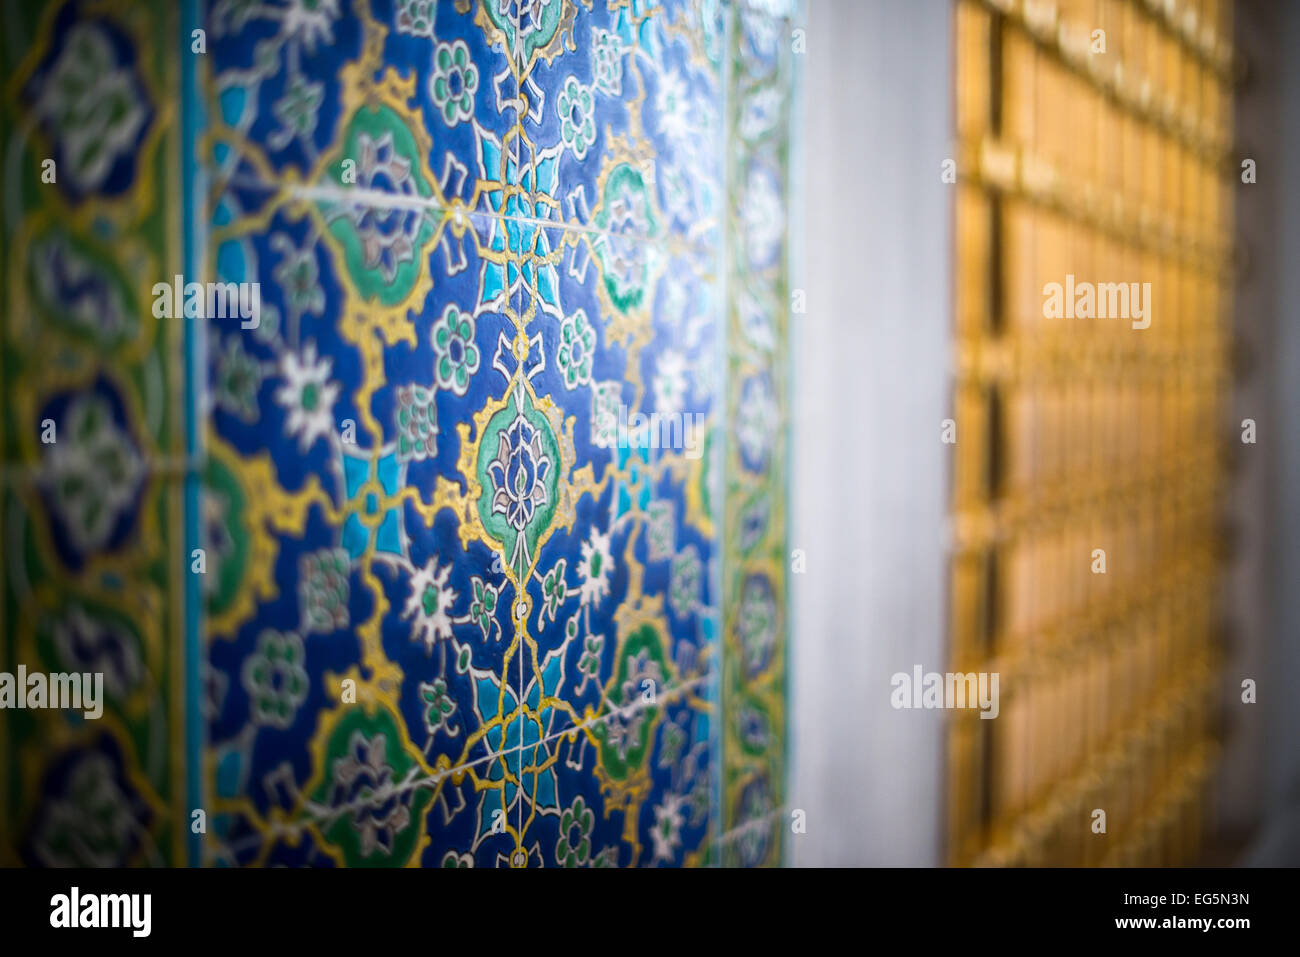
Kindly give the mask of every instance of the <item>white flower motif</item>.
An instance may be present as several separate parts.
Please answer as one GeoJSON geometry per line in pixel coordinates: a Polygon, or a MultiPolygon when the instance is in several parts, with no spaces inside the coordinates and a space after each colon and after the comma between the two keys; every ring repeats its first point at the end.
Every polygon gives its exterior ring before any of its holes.
{"type": "Polygon", "coordinates": [[[672,860],[674,850],[681,844],[681,829],[684,823],[684,818],[681,808],[685,801],[682,795],[668,794],[664,803],[654,809],[655,825],[651,832],[654,849],[654,861],[672,860]]]}
{"type": "Polygon", "coordinates": [[[438,570],[436,559],[431,559],[424,568],[415,572],[411,579],[411,593],[402,615],[403,620],[414,618],[413,638],[422,639],[430,653],[438,640],[449,640],[452,636],[452,621],[449,611],[457,596],[456,592],[447,586],[452,565],[448,564],[444,569],[438,570]]]}
{"type": "Polygon", "coordinates": [[[334,761],[332,795],[335,805],[353,808],[352,821],[361,836],[360,847],[362,856],[368,856],[381,849],[385,855],[391,855],[397,835],[407,827],[411,818],[406,796],[397,790],[393,768],[386,760],[386,736],[382,733],[369,740],[357,730],[350,740],[347,756],[334,761]]]}
{"type": "Polygon", "coordinates": [[[753,51],[761,60],[773,59],[777,54],[777,46],[780,41],[780,21],[778,16],[768,13],[767,10],[780,9],[774,3],[762,3],[749,7],[745,7],[742,16],[742,31],[753,51]]]}
{"type": "Polygon", "coordinates": [[[285,432],[298,437],[301,451],[306,452],[318,438],[328,435],[333,427],[333,406],[339,394],[339,384],[329,381],[333,360],[317,356],[315,342],[310,342],[304,347],[301,358],[292,352],[287,352],[281,357],[280,372],[284,382],[276,392],[275,398],[288,412],[285,432]]]}
{"type": "Polygon", "coordinates": [[[77,671],[103,674],[105,688],[116,698],[124,698],[140,683],[144,669],[138,648],[127,633],[106,621],[94,618],[78,605],[74,604],[69,607],[65,616],[55,622],[52,629],[53,640],[62,660],[77,671]]]}
{"type": "Polygon", "coordinates": [[[520,413],[508,429],[498,432],[498,452],[488,467],[494,488],[491,512],[505,514],[511,527],[520,533],[525,529],[537,510],[546,506],[549,498],[545,482],[551,463],[543,450],[541,433],[520,413]]]}
{"type": "Polygon", "coordinates": [[[289,6],[285,9],[282,24],[283,31],[286,36],[299,38],[309,52],[314,53],[318,42],[333,43],[332,22],[339,17],[339,7],[338,0],[290,0],[289,6]]]}
{"type": "Polygon", "coordinates": [[[743,339],[751,348],[764,352],[771,352],[775,347],[775,332],[772,313],[760,304],[752,293],[743,290],[740,294],[740,322],[745,334],[743,339]]]}
{"type": "Polygon", "coordinates": [[[609,580],[613,567],[613,562],[610,547],[610,534],[593,531],[591,540],[581,546],[581,560],[578,567],[580,582],[579,590],[580,604],[584,606],[591,605],[595,607],[605,595],[609,594],[609,580]]]}
{"type": "MultiPolygon", "coordinates": [[[[691,218],[693,195],[692,184],[688,178],[686,170],[673,165],[664,165],[658,171],[660,191],[664,209],[671,215],[685,222],[691,218]]],[[[674,291],[679,287],[673,286],[674,291]]]]}
{"type": "MultiPolygon", "coordinates": [[[[634,656],[629,654],[626,658],[627,666],[627,676],[622,685],[623,704],[625,709],[632,707],[642,700],[644,682],[649,681],[657,688],[662,682],[662,673],[659,663],[651,659],[648,650],[643,648],[634,656]]],[[[638,736],[634,743],[640,741],[638,736]]]]}
{"type": "Polygon", "coordinates": [[[777,609],[769,586],[761,577],[753,577],[745,584],[742,594],[738,616],[737,629],[747,668],[751,675],[757,674],[764,666],[776,641],[776,623],[777,609]]]}
{"type": "Polygon", "coordinates": [[[739,124],[741,138],[748,140],[756,139],[769,131],[774,125],[778,117],[782,100],[779,89],[775,86],[762,89],[747,99],[739,124]]]}
{"type": "Polygon", "coordinates": [[[93,395],[76,398],[71,404],[60,427],[60,441],[46,447],[46,467],[54,498],[54,506],[75,546],[82,551],[101,548],[107,544],[123,514],[130,510],[145,476],[145,465],[128,433],[119,428],[105,399],[93,395]]]}
{"type": "Polygon", "coordinates": [[[35,828],[33,850],[40,863],[48,867],[123,867],[130,838],[141,826],[135,815],[131,797],[119,787],[115,770],[109,759],[100,753],[92,752],[78,758],[59,794],[46,796],[40,822],[35,828]]]}
{"type": "Polygon", "coordinates": [[[682,354],[674,350],[667,350],[660,357],[656,376],[653,383],[656,399],[655,411],[663,415],[669,415],[681,412],[687,391],[686,361],[682,354]]]}
{"type": "MultiPolygon", "coordinates": [[[[372,205],[361,205],[348,214],[362,243],[365,269],[379,269],[387,282],[392,282],[402,264],[414,261],[415,242],[423,225],[425,213],[415,208],[383,208],[372,205]]],[[[398,153],[391,130],[375,140],[363,132],[358,138],[359,152],[356,184],[359,189],[393,193],[408,200],[419,196],[410,160],[398,153]]]]}
{"type": "Polygon", "coordinates": [[[738,418],[735,429],[744,464],[752,470],[759,470],[765,467],[774,432],[779,426],[779,409],[765,378],[755,376],[746,381],[742,387],[738,418]]]}
{"type": "Polygon", "coordinates": [[[771,173],[756,166],[750,171],[745,188],[746,206],[743,213],[746,255],[751,267],[767,266],[777,258],[785,232],[785,211],[779,189],[771,173]]]}
{"type": "Polygon", "coordinates": [[[638,747],[640,742],[640,730],[644,715],[638,711],[631,713],[630,717],[622,712],[613,712],[606,721],[606,741],[622,760],[626,760],[628,750],[638,747]]]}
{"type": "Polygon", "coordinates": [[[661,74],[655,101],[661,130],[668,141],[674,145],[684,144],[688,141],[691,133],[692,115],[685,83],[677,72],[668,71],[661,74]]]}
{"type": "Polygon", "coordinates": [[[541,28],[543,13],[551,0],[498,0],[498,11],[504,17],[508,17],[515,20],[520,37],[527,37],[541,28]]]}
{"type": "Polygon", "coordinates": [[[144,94],[129,68],[118,63],[110,38],[98,27],[89,23],[78,23],[69,30],[62,51],[48,74],[35,106],[35,113],[50,124],[65,158],[60,161],[80,189],[90,191],[102,189],[117,160],[131,152],[146,119],[144,94]]]}

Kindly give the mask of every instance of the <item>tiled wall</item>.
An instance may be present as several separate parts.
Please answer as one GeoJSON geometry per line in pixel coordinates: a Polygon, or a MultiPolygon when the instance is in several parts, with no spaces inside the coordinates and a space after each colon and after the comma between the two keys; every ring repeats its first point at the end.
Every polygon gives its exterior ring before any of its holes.
{"type": "MultiPolygon", "coordinates": [[[[160,278],[260,284],[258,317],[154,319],[159,347],[129,353],[145,366],[135,400],[113,402],[89,444],[139,446],[149,428],[174,436],[166,453],[140,450],[137,485],[178,513],[143,529],[138,494],[107,497],[121,519],[92,544],[112,556],[147,541],[163,583],[153,610],[88,607],[86,628],[154,629],[128,639],[160,659],[143,672],[154,683],[121,708],[174,750],[123,729],[106,746],[123,832],[168,837],[168,859],[230,865],[617,866],[780,863],[785,829],[785,669],[786,281],[791,25],[787,11],[724,3],[559,2],[526,4],[376,0],[251,5],[222,0],[204,5],[73,5],[28,24],[33,40],[4,106],[76,152],[89,91],[71,75],[62,89],[73,107],[39,113],[47,62],[75,38],[115,69],[123,103],[154,105],[96,140],[121,153],[104,177],[94,155],[30,195],[47,217],[95,232],[98,194],[116,186],[138,219],[151,213],[183,231],[123,278],[131,322],[160,278]],[[663,447],[636,447],[637,422],[653,412],[672,421],[663,447]],[[152,57],[162,74],[147,95],[135,89],[152,57]]],[[[32,483],[7,482],[3,534],[29,536],[31,560],[6,577],[6,623],[55,621],[23,587],[37,561],[76,582],[50,586],[56,606],[74,586],[131,595],[142,566],[87,581],[63,550],[76,539],[32,483]]],[[[12,841],[21,859],[81,859],[76,816],[43,810],[77,798],[57,755],[24,733],[4,741],[20,821],[55,821],[39,833],[21,824],[12,841]]],[[[26,300],[6,328],[6,387],[25,397],[5,421],[6,454],[44,476],[62,445],[38,451],[40,410],[73,414],[45,370],[52,356],[18,352],[26,300]]],[[[94,394],[97,368],[123,375],[127,358],[72,342],[66,348],[87,370],[75,394],[94,394]]],[[[104,853],[115,861],[152,860],[135,837],[104,853]]],[[[127,247],[108,240],[103,269],[122,269],[127,247]]],[[[52,288],[75,297],[82,274],[62,272],[52,288]]],[[[24,165],[40,170],[35,137],[21,148],[24,165]]]]}
{"type": "Polygon", "coordinates": [[[187,572],[185,524],[185,326],[153,315],[151,285],[184,270],[176,46],[154,44],[155,36],[179,37],[179,21],[166,5],[119,4],[111,17],[89,17],[85,5],[53,5],[45,11],[9,3],[4,12],[0,154],[4,159],[2,320],[0,334],[0,672],[103,673],[103,716],[89,721],[81,710],[6,710],[0,718],[0,860],[41,866],[183,863],[186,754],[183,675],[187,572]]]}

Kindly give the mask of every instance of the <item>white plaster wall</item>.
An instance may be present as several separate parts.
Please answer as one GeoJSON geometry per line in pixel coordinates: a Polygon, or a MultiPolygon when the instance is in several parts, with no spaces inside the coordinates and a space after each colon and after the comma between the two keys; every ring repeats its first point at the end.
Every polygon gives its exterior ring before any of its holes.
{"type": "Polygon", "coordinates": [[[796,865],[919,865],[939,863],[943,775],[941,712],[892,710],[889,677],[916,664],[941,671],[945,660],[946,570],[942,540],[949,467],[938,430],[949,411],[951,188],[940,183],[940,163],[951,154],[951,10],[948,0],[806,0],[807,52],[802,61],[804,123],[795,132],[802,155],[802,251],[792,270],[793,287],[807,289],[808,314],[793,317],[794,375],[791,546],[807,553],[807,573],[791,576],[792,631],[790,806],[807,811],[807,834],[792,837],[790,862],[796,865]]]}

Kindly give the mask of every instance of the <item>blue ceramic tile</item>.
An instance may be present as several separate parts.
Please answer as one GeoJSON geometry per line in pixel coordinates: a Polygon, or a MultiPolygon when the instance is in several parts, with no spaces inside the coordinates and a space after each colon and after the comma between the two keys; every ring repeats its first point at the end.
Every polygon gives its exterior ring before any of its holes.
{"type": "Polygon", "coordinates": [[[519,58],[524,167],[536,217],[611,233],[660,238],[673,237],[693,243],[715,243],[722,209],[723,100],[720,67],[725,27],[716,5],[687,3],[660,6],[636,3],[615,8],[602,4],[576,9],[571,33],[578,49],[552,57],[519,58]]]}

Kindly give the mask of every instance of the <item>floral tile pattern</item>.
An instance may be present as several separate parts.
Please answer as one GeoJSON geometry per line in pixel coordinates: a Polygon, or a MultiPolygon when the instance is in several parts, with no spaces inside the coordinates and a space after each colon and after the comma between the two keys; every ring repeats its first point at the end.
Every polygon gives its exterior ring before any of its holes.
{"type": "Polygon", "coordinates": [[[0,642],[0,672],[103,673],[103,714],[92,720],[83,709],[6,710],[0,721],[0,864],[37,866],[112,866],[182,864],[186,847],[184,707],[180,647],[187,584],[184,526],[184,329],[151,311],[149,291],[154,281],[181,271],[179,215],[163,198],[180,194],[175,57],[150,43],[156,31],[180,31],[175,11],[167,4],[79,3],[15,8],[1,53],[0,150],[18,172],[7,184],[4,224],[4,302],[0,304],[0,642]]]}
{"type": "MultiPolygon", "coordinates": [[[[789,12],[718,0],[287,0],[281,4],[210,0],[180,5],[64,5],[37,24],[8,111],[42,116],[60,157],[59,190],[34,188],[19,227],[48,269],[8,261],[17,306],[5,328],[5,461],[39,460],[39,422],[50,417],[77,443],[52,447],[37,484],[5,483],[4,535],[27,543],[23,575],[5,575],[5,653],[16,662],[75,648],[111,656],[114,718],[36,760],[24,729],[0,742],[5,765],[22,769],[4,799],[29,813],[5,843],[31,861],[115,859],[234,866],[664,866],[780,863],[785,763],[786,147],[791,81],[789,12]],[[139,291],[179,273],[260,291],[253,317],[155,321],[139,291]],[[78,111],[57,97],[119,96],[122,107],[94,153],[57,123],[78,111]],[[70,372],[56,377],[22,344],[44,317],[66,326],[70,372]],[[66,807],[111,803],[109,834],[77,835],[66,807]],[[67,45],[114,78],[91,94],[74,67],[52,68],[67,45]],[[144,38],[161,25],[205,47],[179,62],[144,38]],[[76,301],[89,265],[99,284],[95,328],[76,301]],[[89,489],[76,471],[90,466],[114,477],[89,489]]],[[[35,181],[44,151],[25,156],[35,181]]]]}
{"type": "Polygon", "coordinates": [[[787,272],[790,97],[792,61],[791,27],[788,18],[772,15],[779,3],[760,8],[741,4],[729,37],[732,69],[729,128],[728,274],[726,399],[729,440],[725,453],[722,600],[725,612],[722,642],[722,864],[747,866],[780,862],[788,814],[783,814],[785,772],[787,562],[800,560],[786,549],[788,366],[785,360],[791,297],[787,272]]]}

